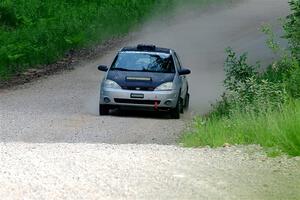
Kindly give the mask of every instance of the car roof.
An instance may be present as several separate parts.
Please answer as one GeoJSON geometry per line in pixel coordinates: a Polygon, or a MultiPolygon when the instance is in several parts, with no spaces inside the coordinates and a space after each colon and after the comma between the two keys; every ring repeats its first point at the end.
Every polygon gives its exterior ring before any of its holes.
{"type": "Polygon", "coordinates": [[[149,45],[139,44],[139,45],[131,47],[124,47],[119,51],[124,52],[129,51],[144,52],[148,52],[165,53],[169,54],[174,50],[167,48],[157,47],[154,45],[149,45]]]}

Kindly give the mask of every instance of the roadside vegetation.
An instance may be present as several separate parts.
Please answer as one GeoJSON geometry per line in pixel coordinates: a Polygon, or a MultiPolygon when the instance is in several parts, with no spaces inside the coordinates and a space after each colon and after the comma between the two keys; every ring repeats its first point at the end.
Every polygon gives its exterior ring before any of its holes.
{"type": "MultiPolygon", "coordinates": [[[[79,0],[75,1],[65,0],[1,0],[0,5],[0,78],[5,79],[27,68],[41,64],[47,64],[53,62],[63,56],[68,50],[81,47],[95,42],[99,43],[104,40],[109,38],[127,33],[129,29],[147,17],[156,4],[156,0],[124,0],[79,0]]],[[[168,6],[167,2],[164,6],[168,6]]]]}
{"type": "Polygon", "coordinates": [[[290,4],[292,12],[287,18],[284,25],[285,35],[289,42],[289,49],[282,49],[279,44],[275,41],[275,37],[269,26],[264,26],[262,31],[268,35],[267,44],[280,59],[270,65],[263,73],[259,73],[260,65],[252,66],[247,63],[247,53],[239,56],[229,47],[226,51],[228,55],[225,64],[226,77],[224,84],[226,91],[219,102],[214,105],[212,111],[204,117],[197,117],[194,122],[194,130],[190,133],[185,134],[182,139],[185,146],[192,147],[208,145],[214,147],[231,144],[259,144],[265,148],[269,156],[275,156],[283,153],[293,156],[300,156],[300,53],[300,2],[297,0],[291,0],[290,4]]]}
{"type": "MultiPolygon", "coordinates": [[[[99,44],[104,41],[112,38],[122,36],[144,21],[150,16],[163,13],[165,14],[171,11],[179,4],[188,4],[183,0],[81,0],[72,1],[70,0],[0,0],[0,80],[6,80],[19,73],[29,68],[37,68],[41,65],[53,63],[64,56],[68,51],[84,47],[88,47],[94,44],[99,44]]],[[[187,2],[203,5],[217,0],[190,0],[187,2]]]]}

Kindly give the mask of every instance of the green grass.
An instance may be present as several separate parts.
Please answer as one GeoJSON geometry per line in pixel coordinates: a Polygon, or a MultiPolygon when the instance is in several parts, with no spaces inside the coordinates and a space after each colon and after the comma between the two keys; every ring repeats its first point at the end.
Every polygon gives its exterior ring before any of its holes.
{"type": "Polygon", "coordinates": [[[10,77],[31,67],[35,67],[41,64],[49,64],[61,58],[69,50],[83,47],[87,47],[93,44],[98,44],[108,39],[126,34],[136,26],[142,23],[151,16],[170,13],[176,6],[191,3],[196,3],[201,6],[218,0],[128,0],[65,0],[0,0],[0,79],[9,79],[10,77]]]}
{"type": "MultiPolygon", "coordinates": [[[[74,48],[78,48],[96,42],[100,42],[111,37],[121,35],[127,33],[129,29],[143,20],[150,14],[152,9],[156,6],[156,0],[89,0],[78,0],[74,1],[66,0],[5,0],[0,2],[0,78],[7,78],[31,66],[50,63],[63,56],[66,51],[74,48]]],[[[163,5],[167,8],[167,3],[163,5]]]]}
{"type": "Polygon", "coordinates": [[[300,156],[300,102],[298,99],[296,102],[287,104],[279,111],[269,111],[265,113],[248,113],[236,111],[231,114],[230,117],[226,117],[220,118],[210,117],[206,119],[200,118],[195,118],[195,128],[193,132],[185,134],[182,139],[185,146],[190,147],[195,147],[208,145],[212,147],[216,147],[221,146],[225,143],[234,144],[258,144],[266,148],[270,156],[281,152],[293,156],[300,156]]]}

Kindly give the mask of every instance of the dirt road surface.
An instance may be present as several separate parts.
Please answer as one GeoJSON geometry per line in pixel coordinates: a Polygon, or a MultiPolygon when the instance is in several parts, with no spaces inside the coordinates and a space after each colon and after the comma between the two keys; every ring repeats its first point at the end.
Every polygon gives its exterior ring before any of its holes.
{"type": "Polygon", "coordinates": [[[91,61],[83,61],[74,71],[69,71],[9,90],[0,90],[0,199],[300,199],[300,158],[267,158],[258,146],[245,147],[186,149],[178,146],[177,141],[194,113],[205,113],[222,91],[224,49],[229,45],[239,51],[250,51],[250,61],[261,60],[265,62],[272,60],[272,53],[264,46],[265,36],[258,30],[263,23],[274,24],[276,34],[281,32],[277,18],[285,16],[288,12],[287,0],[241,0],[203,10],[194,8],[184,13],[180,8],[171,20],[152,21],[143,28],[129,44],[152,43],[176,49],[181,56],[184,63],[192,69],[193,73],[190,79],[192,98],[191,111],[182,116],[182,120],[170,120],[158,114],[136,113],[115,113],[111,116],[98,117],[98,105],[99,83],[103,75],[95,69],[98,64],[109,64],[117,49],[112,49],[110,53],[91,61]]]}

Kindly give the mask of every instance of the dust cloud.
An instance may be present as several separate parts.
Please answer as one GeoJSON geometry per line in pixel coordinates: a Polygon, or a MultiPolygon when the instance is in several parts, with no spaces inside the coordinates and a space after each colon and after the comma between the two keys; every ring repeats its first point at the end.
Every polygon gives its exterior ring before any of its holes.
{"type": "MultiPolygon", "coordinates": [[[[226,56],[225,49],[230,46],[237,52],[249,52],[249,60],[253,63],[260,60],[263,66],[275,58],[271,51],[265,46],[266,36],[259,30],[263,24],[271,24],[275,32],[278,36],[282,35],[281,25],[278,19],[287,15],[289,11],[287,0],[222,0],[222,1],[203,8],[196,5],[190,4],[178,7],[174,12],[161,18],[155,17],[133,33],[132,39],[124,45],[133,46],[140,43],[149,44],[154,44],[158,46],[167,47],[176,50],[180,57],[183,65],[191,69],[192,73],[189,77],[189,82],[191,97],[190,112],[200,114],[206,114],[211,108],[211,104],[215,103],[216,101],[224,91],[223,85],[224,75],[223,67],[226,56]]],[[[98,93],[93,96],[89,96],[86,102],[86,108],[87,112],[97,115],[98,100],[98,93]]],[[[93,69],[98,64],[110,64],[121,45],[94,63],[88,63],[93,69]]],[[[94,88],[99,88],[99,82],[95,82],[94,88]]]]}
{"type": "Polygon", "coordinates": [[[221,3],[202,8],[192,5],[177,8],[171,15],[163,18],[156,18],[144,25],[134,41],[130,41],[127,45],[135,45],[139,43],[154,44],[158,46],[169,47],[175,49],[178,53],[184,66],[189,67],[192,71],[189,80],[191,99],[191,110],[202,114],[208,111],[211,105],[224,91],[222,85],[224,77],[223,67],[226,56],[225,49],[229,46],[240,52],[249,52],[249,58],[252,63],[260,59],[264,65],[274,58],[271,52],[265,45],[266,36],[259,30],[261,25],[267,23],[273,25],[274,29],[277,34],[281,34],[280,24],[278,18],[285,17],[288,13],[288,4],[286,0],[233,0],[221,3]]]}

